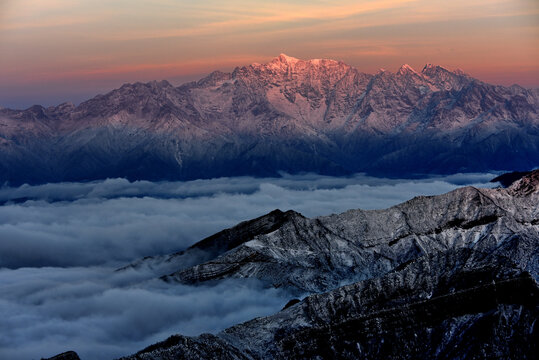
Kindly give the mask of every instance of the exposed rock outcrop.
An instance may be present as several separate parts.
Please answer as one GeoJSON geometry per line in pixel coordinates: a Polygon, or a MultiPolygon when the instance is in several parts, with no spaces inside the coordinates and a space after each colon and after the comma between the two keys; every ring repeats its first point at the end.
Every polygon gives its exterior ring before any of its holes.
{"type": "MultiPolygon", "coordinates": [[[[227,278],[242,278],[253,277],[265,281],[272,286],[294,288],[298,294],[332,290],[341,284],[380,276],[422,256],[429,256],[439,252],[466,248],[500,254],[510,250],[505,248],[516,234],[523,239],[539,239],[539,199],[537,170],[515,183],[509,189],[480,189],[466,187],[438,196],[418,197],[388,209],[371,211],[351,210],[344,213],[310,219],[292,211],[282,212],[278,210],[260,218],[243,223],[214,235],[194,245],[184,252],[167,256],[144,259],[130,266],[134,268],[144,266],[153,269],[156,275],[168,281],[195,284],[227,278]]],[[[539,266],[531,260],[535,253],[525,251],[515,259],[523,270],[536,272],[539,266]]]]}

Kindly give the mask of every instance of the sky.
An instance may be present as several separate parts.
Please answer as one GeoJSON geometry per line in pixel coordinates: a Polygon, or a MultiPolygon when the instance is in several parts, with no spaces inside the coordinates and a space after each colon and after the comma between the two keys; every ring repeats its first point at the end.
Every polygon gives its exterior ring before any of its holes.
{"type": "Polygon", "coordinates": [[[294,296],[283,289],[268,288],[258,281],[228,280],[212,284],[193,286],[166,283],[156,279],[156,275],[145,267],[120,271],[115,270],[148,255],[167,254],[182,250],[205,237],[239,222],[262,215],[276,208],[283,210],[294,209],[309,217],[342,212],[352,208],[375,209],[388,207],[407,200],[416,195],[432,195],[447,192],[465,184],[486,187],[497,185],[489,182],[496,174],[462,174],[419,180],[380,179],[359,175],[339,178],[309,174],[292,176],[284,174],[280,179],[243,177],[177,182],[128,181],[122,178],[83,183],[58,183],[14,188],[0,187],[0,310],[0,359],[23,360],[47,357],[73,349],[85,360],[110,359],[136,352],[173,334],[197,335],[203,332],[217,332],[232,325],[257,317],[276,313],[294,296]]]}
{"type": "Polygon", "coordinates": [[[527,87],[539,86],[539,4],[537,0],[362,0],[358,1],[300,0],[253,1],[241,0],[151,0],[0,0],[0,107],[25,108],[33,104],[55,105],[68,101],[77,103],[130,82],[167,79],[176,85],[200,78],[214,70],[230,71],[236,66],[267,62],[282,53],[302,59],[329,58],[343,61],[365,72],[374,73],[381,67],[394,72],[405,62],[419,70],[428,62],[451,68],[460,68],[471,75],[487,82],[506,85],[517,83],[527,87]]]}

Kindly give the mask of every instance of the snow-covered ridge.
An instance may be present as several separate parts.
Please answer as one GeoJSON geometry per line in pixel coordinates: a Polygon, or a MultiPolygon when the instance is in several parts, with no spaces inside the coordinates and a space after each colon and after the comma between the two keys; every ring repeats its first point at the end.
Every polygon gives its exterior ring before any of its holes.
{"type": "MultiPolygon", "coordinates": [[[[156,276],[171,282],[197,284],[228,278],[257,278],[277,287],[288,287],[300,292],[318,292],[331,290],[343,283],[377,277],[421,256],[429,256],[443,250],[466,248],[488,249],[495,244],[502,244],[512,238],[515,233],[539,240],[539,211],[535,205],[539,202],[539,171],[535,171],[507,189],[478,189],[471,187],[464,187],[443,195],[431,197],[418,197],[388,209],[371,211],[351,210],[344,213],[310,219],[294,211],[283,212],[276,210],[266,215],[211,236],[182,253],[146,260],[131,267],[145,266],[156,269],[156,276]],[[193,266],[194,253],[200,262],[193,266]]],[[[527,258],[519,260],[524,269],[538,274],[539,269],[527,258]]]]}
{"type": "Polygon", "coordinates": [[[337,358],[343,359],[370,358],[442,359],[453,358],[526,358],[535,352],[535,345],[539,270],[538,266],[539,226],[539,171],[534,171],[507,189],[481,189],[466,187],[438,196],[416,198],[388,209],[373,211],[351,210],[345,213],[310,219],[293,212],[275,211],[265,216],[240,224],[204,240],[182,254],[175,254],[166,260],[170,264],[181,265],[193,250],[212,252],[198,264],[163,278],[173,287],[176,281],[200,283],[234,277],[254,277],[265,280],[269,286],[302,289],[308,296],[290,301],[279,313],[239,324],[214,335],[206,334],[196,337],[174,336],[124,359],[204,358],[218,352],[222,358],[244,359],[337,358]]]}
{"type": "Polygon", "coordinates": [[[176,87],[165,81],[128,84],[75,106],[67,104],[47,108],[35,106],[25,110],[0,109],[0,137],[3,150],[0,154],[0,180],[14,183],[90,179],[117,176],[138,179],[183,179],[235,175],[274,175],[280,170],[291,172],[310,171],[332,174],[367,172],[393,176],[405,174],[524,169],[535,167],[539,162],[539,114],[539,93],[516,86],[508,87],[489,85],[466,75],[461,71],[450,71],[439,66],[427,65],[420,73],[405,64],[395,73],[389,71],[367,74],[342,62],[326,59],[302,60],[282,54],[267,63],[238,67],[231,73],[216,71],[201,80],[176,87]]]}

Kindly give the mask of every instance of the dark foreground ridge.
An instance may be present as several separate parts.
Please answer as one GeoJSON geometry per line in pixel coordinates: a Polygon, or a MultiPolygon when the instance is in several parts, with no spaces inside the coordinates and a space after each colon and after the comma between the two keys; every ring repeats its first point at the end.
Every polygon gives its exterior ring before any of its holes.
{"type": "Polygon", "coordinates": [[[532,172],[530,171],[514,171],[516,172],[505,173],[496,177],[491,180],[491,182],[498,182],[504,187],[508,187],[518,180],[525,176],[530,174],[532,172]]]}
{"type": "MultiPolygon", "coordinates": [[[[416,198],[389,209],[367,212],[358,210],[310,220],[294,212],[272,232],[255,235],[256,231],[234,240],[234,228],[227,231],[228,241],[235,246],[213,259],[181,270],[168,277],[171,287],[176,281],[194,283],[233,277],[256,277],[276,286],[287,286],[312,293],[301,300],[293,299],[280,312],[231,327],[219,333],[190,337],[175,335],[123,359],[139,360],[220,358],[225,359],[391,359],[533,359],[538,352],[539,332],[535,323],[539,315],[539,171],[533,171],[506,189],[484,189],[462,188],[440,196],[416,198]],[[339,282],[352,283],[342,287],[339,282]]],[[[211,243],[211,237],[204,241],[205,247],[211,243]]]]}
{"type": "Polygon", "coordinates": [[[387,209],[370,211],[358,210],[310,219],[292,211],[283,212],[278,210],[210,236],[181,253],[146,258],[117,271],[138,271],[142,266],[174,287],[176,283],[202,284],[233,278],[255,278],[270,286],[288,289],[294,298],[277,313],[230,327],[216,334],[204,334],[193,337],[174,335],[122,360],[204,359],[208,358],[235,359],[533,359],[538,352],[539,330],[535,323],[539,315],[539,169],[517,180],[509,188],[485,189],[466,187],[438,196],[421,196],[387,209]]]}
{"type": "MultiPolygon", "coordinates": [[[[465,270],[454,264],[473,253],[455,254],[453,259],[443,259],[441,265],[452,265],[449,271],[436,269],[437,274],[412,274],[415,269],[344,287],[328,293],[311,296],[271,317],[258,319],[226,330],[216,336],[208,334],[192,338],[177,335],[124,359],[184,359],[211,358],[213,353],[221,359],[431,359],[490,359],[494,358],[517,359],[533,358],[537,350],[537,332],[532,325],[539,314],[537,306],[539,294],[537,284],[528,273],[518,273],[497,264],[483,269],[465,270]]],[[[441,259],[431,259],[431,263],[413,264],[414,267],[431,265],[441,259]]]]}
{"type": "Polygon", "coordinates": [[[62,353],[52,357],[45,359],[41,359],[44,360],[80,360],[80,359],[77,353],[73,351],[69,351],[62,353]]]}

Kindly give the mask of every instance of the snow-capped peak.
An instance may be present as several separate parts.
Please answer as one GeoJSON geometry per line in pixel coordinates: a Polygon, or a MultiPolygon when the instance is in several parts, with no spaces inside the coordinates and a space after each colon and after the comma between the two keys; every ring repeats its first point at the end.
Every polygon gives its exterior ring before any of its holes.
{"type": "Polygon", "coordinates": [[[427,63],[423,68],[421,72],[422,74],[427,76],[429,77],[438,76],[439,74],[446,73],[445,77],[449,74],[457,75],[458,76],[469,77],[462,69],[458,68],[454,70],[451,70],[442,66],[430,64],[431,63],[427,63]]]}
{"type": "Polygon", "coordinates": [[[452,71],[442,66],[433,64],[427,63],[422,70],[422,73],[426,74],[433,73],[437,71],[442,70],[448,72],[452,72],[452,71]]]}
{"type": "Polygon", "coordinates": [[[402,75],[408,73],[416,73],[416,72],[411,66],[407,64],[403,64],[399,69],[397,73],[397,74],[402,75]]]}
{"type": "Polygon", "coordinates": [[[290,64],[291,63],[296,63],[301,60],[294,57],[289,56],[283,53],[282,53],[274,60],[277,60],[281,62],[290,64]]]}

